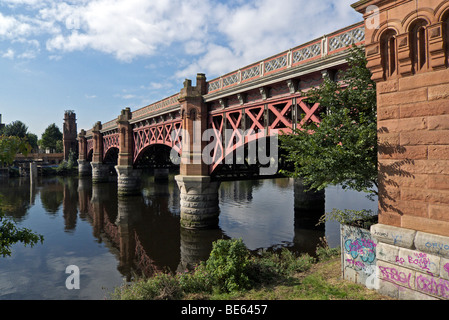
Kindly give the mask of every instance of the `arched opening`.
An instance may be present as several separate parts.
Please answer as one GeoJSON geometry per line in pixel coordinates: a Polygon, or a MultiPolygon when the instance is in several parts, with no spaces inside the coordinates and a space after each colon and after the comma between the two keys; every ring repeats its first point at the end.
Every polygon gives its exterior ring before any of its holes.
{"type": "Polygon", "coordinates": [[[383,72],[383,79],[385,80],[396,74],[397,68],[396,32],[390,29],[383,33],[380,39],[380,44],[381,56],[383,72]]]}
{"type": "Polygon", "coordinates": [[[93,149],[92,149],[87,152],[87,156],[86,160],[89,162],[92,162],[93,156],[93,149]]]}
{"type": "Polygon", "coordinates": [[[427,69],[428,54],[427,53],[427,31],[426,27],[428,23],[424,20],[420,19],[413,23],[410,27],[409,32],[410,46],[413,71],[411,72],[416,73],[427,69]]]}
{"type": "Polygon", "coordinates": [[[279,140],[274,136],[266,136],[261,138],[252,140],[252,141],[241,146],[226,154],[225,157],[220,156],[220,164],[216,165],[212,165],[213,170],[210,177],[221,181],[230,180],[237,180],[258,179],[262,177],[275,177],[279,175],[280,169],[286,169],[284,158],[284,150],[278,146],[279,140]]]}
{"type": "Polygon", "coordinates": [[[135,167],[144,170],[148,169],[148,170],[156,168],[174,168],[178,166],[172,158],[172,148],[166,145],[160,144],[153,144],[141,150],[134,164],[135,167]]]}
{"type": "Polygon", "coordinates": [[[118,162],[119,149],[115,147],[111,147],[106,153],[104,157],[103,162],[104,164],[108,165],[109,169],[109,173],[113,175],[117,175],[116,174],[115,166],[119,163],[118,162]]]}
{"type": "Polygon", "coordinates": [[[112,147],[108,150],[107,150],[106,154],[105,154],[103,162],[112,166],[113,166],[117,165],[118,161],[118,159],[119,149],[115,147],[112,147]]]}

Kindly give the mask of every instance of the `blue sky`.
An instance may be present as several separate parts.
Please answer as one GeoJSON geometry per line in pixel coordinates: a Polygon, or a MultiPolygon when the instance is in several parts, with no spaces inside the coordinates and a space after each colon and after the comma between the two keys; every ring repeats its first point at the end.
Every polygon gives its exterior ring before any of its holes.
{"type": "Polygon", "coordinates": [[[337,30],[362,20],[362,16],[350,7],[354,0],[170,0],[0,0],[0,112],[3,124],[21,119],[28,127],[30,132],[37,134],[39,138],[48,125],[55,123],[62,129],[64,110],[74,110],[78,120],[78,129],[90,129],[96,121],[105,122],[116,118],[124,107],[135,110],[179,92],[184,79],[195,79],[197,73],[205,73],[209,80],[234,70],[337,30]]]}

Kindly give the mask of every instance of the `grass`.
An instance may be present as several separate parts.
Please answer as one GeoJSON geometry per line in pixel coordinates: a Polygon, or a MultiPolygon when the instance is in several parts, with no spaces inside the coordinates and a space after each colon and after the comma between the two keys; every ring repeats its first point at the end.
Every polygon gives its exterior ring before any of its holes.
{"type": "Polygon", "coordinates": [[[202,298],[213,300],[392,300],[392,298],[384,296],[361,285],[341,279],[341,260],[340,255],[336,255],[328,260],[315,263],[308,271],[293,274],[289,277],[272,284],[265,285],[243,292],[236,292],[228,294],[214,295],[200,297],[192,295],[184,298],[192,300],[202,298]]]}
{"type": "Polygon", "coordinates": [[[248,250],[243,250],[244,246],[240,240],[219,240],[219,243],[215,243],[209,259],[198,266],[194,271],[180,274],[159,273],[148,279],[141,279],[117,288],[111,295],[111,299],[130,300],[391,300],[391,298],[383,296],[363,286],[341,279],[341,261],[339,248],[330,249],[325,244],[317,248],[317,258],[306,255],[297,256],[286,249],[276,253],[265,252],[256,256],[250,255],[248,250]],[[240,265],[245,265],[245,268],[239,268],[240,265]]]}

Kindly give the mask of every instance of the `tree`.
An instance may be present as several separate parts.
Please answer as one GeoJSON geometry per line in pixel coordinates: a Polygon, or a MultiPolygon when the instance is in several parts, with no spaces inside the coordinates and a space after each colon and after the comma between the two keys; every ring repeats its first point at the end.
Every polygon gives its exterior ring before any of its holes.
{"type": "Polygon", "coordinates": [[[370,195],[376,195],[378,183],[377,178],[377,125],[376,88],[375,84],[371,79],[371,72],[367,69],[364,49],[360,47],[355,47],[350,50],[347,70],[339,74],[340,81],[333,81],[327,76],[319,87],[312,89],[306,93],[308,102],[313,103],[319,102],[323,109],[319,116],[321,120],[319,124],[312,122],[308,123],[290,135],[280,135],[281,147],[287,151],[287,161],[292,164],[293,169],[289,171],[284,171],[287,175],[303,179],[304,183],[311,189],[321,190],[330,185],[340,184],[344,188],[366,192],[370,195]]]}
{"type": "MultiPolygon", "coordinates": [[[[25,245],[30,245],[32,246],[39,242],[43,242],[43,236],[35,234],[31,230],[24,228],[18,228],[16,224],[9,219],[7,219],[2,211],[0,205],[0,253],[3,257],[11,255],[11,246],[19,241],[25,245]]],[[[2,135],[0,138],[0,164],[4,163],[8,165],[13,162],[16,154],[20,152],[27,155],[31,148],[26,139],[27,138],[20,138],[16,136],[8,136],[2,135]]]]}
{"type": "Polygon", "coordinates": [[[0,165],[10,165],[14,160],[17,153],[21,153],[26,156],[30,152],[31,148],[26,139],[27,138],[20,138],[16,136],[10,136],[2,135],[0,138],[0,165]]]}
{"type": "Polygon", "coordinates": [[[46,129],[42,135],[42,140],[41,138],[40,143],[41,147],[50,149],[52,151],[50,152],[61,151],[60,147],[62,144],[63,135],[59,128],[59,126],[58,128],[54,122],[53,124],[49,125],[46,129]]]}
{"type": "Polygon", "coordinates": [[[23,138],[27,136],[28,127],[22,122],[18,120],[7,125],[3,128],[2,133],[6,136],[16,136],[18,137],[23,138]]]}
{"type": "Polygon", "coordinates": [[[30,144],[32,152],[37,152],[38,150],[38,138],[36,134],[31,133],[27,133],[26,137],[29,144],[30,144]]]}
{"type": "Polygon", "coordinates": [[[21,242],[26,246],[27,245],[33,246],[39,242],[43,242],[44,239],[42,235],[39,235],[26,228],[18,228],[14,222],[9,219],[5,217],[4,213],[0,211],[0,254],[4,257],[11,256],[11,246],[16,243],[21,242]]]}

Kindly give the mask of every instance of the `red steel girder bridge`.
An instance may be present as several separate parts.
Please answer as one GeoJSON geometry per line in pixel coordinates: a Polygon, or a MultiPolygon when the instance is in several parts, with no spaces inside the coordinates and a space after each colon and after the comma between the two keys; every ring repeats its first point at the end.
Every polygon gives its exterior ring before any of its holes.
{"type": "MultiPolygon", "coordinates": [[[[253,140],[277,134],[281,131],[288,134],[307,121],[320,122],[318,114],[319,104],[308,105],[302,93],[321,83],[324,74],[335,75],[338,70],[345,69],[347,65],[348,48],[354,44],[359,45],[364,44],[365,34],[364,22],[360,22],[255,63],[206,82],[206,86],[201,95],[208,112],[200,114],[208,129],[212,129],[216,136],[224,136],[224,129],[234,129],[233,137],[223,144],[219,139],[215,139],[214,160],[208,167],[208,173],[212,174],[231,152],[253,140]],[[248,133],[243,136],[242,131],[248,133]]],[[[127,155],[127,165],[134,165],[148,147],[155,145],[164,145],[182,154],[181,132],[183,128],[183,117],[180,99],[181,92],[134,111],[127,110],[127,120],[131,131],[127,138],[127,150],[123,150],[124,138],[120,138],[119,120],[115,119],[103,123],[98,122],[94,128],[81,132],[78,137],[79,143],[79,160],[102,163],[112,151],[116,153],[122,148],[122,153],[127,155]]]]}

